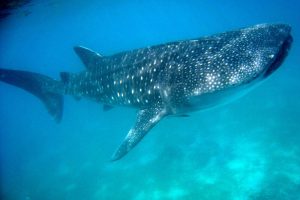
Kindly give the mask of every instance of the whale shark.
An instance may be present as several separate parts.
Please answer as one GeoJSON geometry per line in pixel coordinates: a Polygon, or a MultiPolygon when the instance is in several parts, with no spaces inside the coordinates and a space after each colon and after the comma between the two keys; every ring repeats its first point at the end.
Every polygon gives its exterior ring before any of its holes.
{"type": "Polygon", "coordinates": [[[168,116],[186,116],[191,112],[205,109],[224,104],[243,95],[256,85],[271,75],[282,63],[287,55],[293,40],[291,34],[291,26],[284,24],[259,24],[253,26],[194,39],[178,41],[127,51],[108,56],[105,56],[83,46],[75,46],[74,50],[85,66],[85,70],[77,74],[65,72],[60,72],[60,81],[41,74],[8,68],[0,68],[0,80],[21,88],[31,93],[40,99],[50,113],[57,122],[61,121],[63,110],[63,95],[70,95],[78,99],[87,98],[103,105],[103,110],[109,110],[116,106],[127,106],[138,110],[136,122],[130,130],[113,155],[111,159],[113,161],[120,159],[136,146],[151,129],[164,118],[168,116]]]}

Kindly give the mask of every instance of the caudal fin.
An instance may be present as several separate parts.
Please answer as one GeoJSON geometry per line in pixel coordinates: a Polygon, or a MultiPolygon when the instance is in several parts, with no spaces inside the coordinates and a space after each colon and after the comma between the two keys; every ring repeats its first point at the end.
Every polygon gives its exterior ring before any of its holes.
{"type": "Polygon", "coordinates": [[[0,80],[9,84],[16,86],[25,90],[31,93],[40,99],[44,104],[49,112],[58,123],[61,120],[63,111],[63,95],[62,97],[63,89],[63,85],[62,83],[51,78],[41,74],[24,71],[17,70],[1,69],[0,67],[0,80]]]}

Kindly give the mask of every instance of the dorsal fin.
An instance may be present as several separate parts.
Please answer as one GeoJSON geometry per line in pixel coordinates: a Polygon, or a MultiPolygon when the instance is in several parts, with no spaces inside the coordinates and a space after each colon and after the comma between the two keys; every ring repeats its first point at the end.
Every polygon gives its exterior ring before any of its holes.
{"type": "Polygon", "coordinates": [[[84,65],[86,66],[87,70],[91,70],[99,66],[100,66],[104,65],[104,61],[103,59],[104,57],[98,53],[91,50],[87,48],[80,46],[76,46],[75,45],[74,50],[76,53],[80,58],[84,65]]]}

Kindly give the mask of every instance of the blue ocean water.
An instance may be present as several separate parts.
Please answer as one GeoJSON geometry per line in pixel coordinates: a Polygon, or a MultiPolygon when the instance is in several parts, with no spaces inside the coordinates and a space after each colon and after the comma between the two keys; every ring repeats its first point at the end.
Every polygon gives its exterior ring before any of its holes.
{"type": "Polygon", "coordinates": [[[86,100],[77,101],[66,95],[62,122],[58,124],[50,117],[44,107],[38,99],[18,88],[0,82],[0,200],[51,200],[55,199],[74,200],[124,199],[133,200],[156,199],[221,200],[300,200],[300,72],[299,68],[300,62],[300,16],[298,0],[237,1],[179,0],[172,1],[120,0],[108,1],[84,0],[52,1],[33,1],[28,5],[14,11],[12,15],[0,21],[0,67],[32,71],[58,78],[61,71],[78,72],[85,68],[73,51],[73,46],[82,45],[95,50],[104,55],[110,55],[118,52],[166,42],[198,37],[248,26],[260,23],[281,22],[292,25],[294,42],[288,57],[281,68],[266,81],[247,95],[225,106],[201,112],[192,113],[191,117],[183,118],[170,117],[163,120],[145,137],[141,143],[124,158],[116,162],[109,161],[112,154],[127,133],[135,120],[136,111],[128,108],[115,108],[108,112],[103,112],[102,105],[86,100]]]}

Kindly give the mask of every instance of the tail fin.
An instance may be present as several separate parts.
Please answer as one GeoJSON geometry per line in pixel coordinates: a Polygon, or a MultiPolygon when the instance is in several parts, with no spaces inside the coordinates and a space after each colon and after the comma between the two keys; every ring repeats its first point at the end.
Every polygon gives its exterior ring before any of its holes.
{"type": "Polygon", "coordinates": [[[48,111],[54,118],[58,122],[61,120],[63,111],[63,99],[62,95],[63,91],[63,84],[60,82],[43,75],[36,73],[29,72],[16,70],[2,69],[0,67],[0,81],[8,83],[21,88],[31,93],[37,97],[43,102],[46,107],[48,111]]]}

